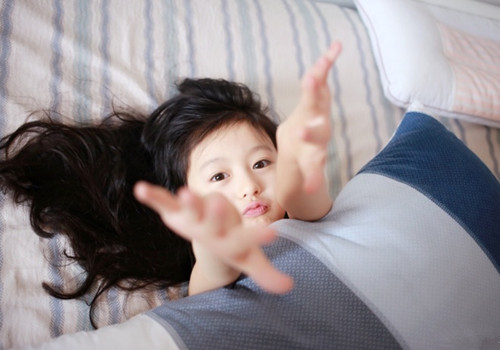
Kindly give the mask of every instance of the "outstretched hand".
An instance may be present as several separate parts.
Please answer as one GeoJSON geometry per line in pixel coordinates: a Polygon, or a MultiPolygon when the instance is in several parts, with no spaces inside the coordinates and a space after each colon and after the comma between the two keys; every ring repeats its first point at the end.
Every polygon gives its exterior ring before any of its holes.
{"type": "MultiPolygon", "coordinates": [[[[140,181],[134,188],[134,194],[139,201],[157,212],[168,227],[187,240],[192,241],[198,259],[202,259],[200,268],[209,269],[214,266],[218,270],[225,267],[233,269],[237,276],[242,272],[251,278],[262,288],[271,293],[284,293],[289,291],[293,284],[292,279],[275,268],[261,250],[261,246],[270,242],[275,238],[275,232],[269,227],[243,227],[240,215],[234,206],[223,196],[216,193],[203,197],[199,197],[185,188],[179,190],[178,194],[174,195],[162,187],[153,185],[140,181]]],[[[221,285],[215,285],[214,288],[232,282],[227,281],[221,285]]],[[[218,271],[212,273],[217,277],[218,271]]],[[[209,275],[211,271],[204,270],[209,275]]]]}
{"type": "Polygon", "coordinates": [[[292,113],[280,126],[278,130],[278,147],[280,152],[285,152],[295,159],[300,172],[302,174],[304,190],[310,193],[316,191],[322,184],[324,177],[324,167],[327,156],[327,147],[332,135],[330,118],[331,100],[330,90],[327,81],[330,70],[340,53],[342,48],[340,42],[335,42],[330,47],[305,74],[302,80],[302,94],[298,105],[292,113]]]}

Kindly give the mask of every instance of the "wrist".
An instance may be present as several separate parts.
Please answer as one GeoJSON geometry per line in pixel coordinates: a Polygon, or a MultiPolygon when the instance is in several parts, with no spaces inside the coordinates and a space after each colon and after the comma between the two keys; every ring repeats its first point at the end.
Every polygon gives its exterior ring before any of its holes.
{"type": "Polygon", "coordinates": [[[193,242],[193,250],[195,254],[196,261],[191,274],[189,286],[189,295],[197,294],[222,287],[232,283],[238,279],[241,273],[239,270],[235,269],[221,259],[203,246],[194,241],[193,242]]]}

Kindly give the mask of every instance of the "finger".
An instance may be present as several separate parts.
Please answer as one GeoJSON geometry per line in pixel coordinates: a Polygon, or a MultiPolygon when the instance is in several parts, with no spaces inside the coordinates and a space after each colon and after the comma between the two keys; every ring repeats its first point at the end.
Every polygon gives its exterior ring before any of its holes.
{"type": "Polygon", "coordinates": [[[269,227],[261,227],[263,228],[257,230],[255,234],[255,242],[259,245],[265,245],[269,244],[275,240],[277,236],[277,234],[275,230],[269,227]]]}
{"type": "Polygon", "coordinates": [[[341,51],[341,47],[340,43],[336,42],[331,45],[331,46],[316,62],[305,74],[302,81],[302,95],[301,97],[304,104],[313,106],[318,102],[320,90],[323,87],[328,89],[327,81],[329,72],[341,51]]]}
{"type": "Polygon", "coordinates": [[[333,42],[330,47],[328,51],[326,53],[327,59],[331,61],[333,65],[334,62],[335,63],[340,54],[342,50],[342,46],[340,42],[333,42]]]}
{"type": "Polygon", "coordinates": [[[318,60],[314,66],[312,72],[313,77],[314,77],[318,85],[326,84],[327,79],[328,77],[328,73],[333,65],[333,61],[329,59],[329,58],[326,54],[321,57],[318,60]]]}
{"type": "Polygon", "coordinates": [[[167,190],[161,186],[153,185],[143,181],[139,181],[134,187],[134,195],[138,201],[154,210],[161,215],[168,211],[179,210],[180,206],[175,197],[167,190]]]}
{"type": "Polygon", "coordinates": [[[331,68],[335,62],[341,51],[341,44],[338,42],[333,42],[329,48],[316,62],[311,69],[310,72],[311,77],[315,80],[315,85],[310,81],[306,83],[313,84],[313,88],[317,85],[326,84],[327,77],[329,72],[331,68]]]}
{"type": "Polygon", "coordinates": [[[293,287],[293,279],[289,276],[275,268],[261,250],[255,250],[248,257],[241,269],[246,275],[254,280],[261,288],[270,293],[277,294],[283,294],[289,292],[293,287]]]}
{"type": "Polygon", "coordinates": [[[181,187],[177,192],[177,194],[180,204],[184,205],[188,209],[189,209],[193,216],[193,220],[197,222],[203,220],[204,216],[204,206],[203,199],[192,192],[186,187],[181,187]]]}

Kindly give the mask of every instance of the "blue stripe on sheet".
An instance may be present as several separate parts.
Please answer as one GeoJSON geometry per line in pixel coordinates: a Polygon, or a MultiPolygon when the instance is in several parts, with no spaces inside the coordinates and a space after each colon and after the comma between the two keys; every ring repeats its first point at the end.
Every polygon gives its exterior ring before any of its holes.
{"type": "MultiPolygon", "coordinates": [[[[73,42],[74,48],[74,52],[73,71],[67,73],[72,74],[74,81],[73,119],[78,122],[83,122],[91,119],[90,110],[90,106],[92,102],[90,89],[91,77],[90,67],[91,65],[91,32],[92,20],[91,16],[92,12],[90,2],[75,2],[73,10],[75,14],[73,28],[75,37],[73,42]]],[[[59,238],[50,239],[51,259],[51,264],[49,274],[51,284],[57,286],[63,286],[63,284],[60,262],[61,249],[60,248],[61,242],[59,238]]],[[[56,337],[64,333],[64,304],[61,300],[50,297],[51,319],[51,324],[50,329],[52,337],[56,337]]],[[[61,85],[62,71],[58,61],[60,58],[53,56],[53,64],[52,69],[60,69],[59,78],[55,78],[52,93],[52,104],[58,108],[61,102],[59,97],[61,85]]],[[[54,4],[56,11],[60,11],[60,17],[53,20],[61,22],[60,28],[54,27],[54,31],[59,29],[60,33],[54,33],[53,43],[59,45],[64,32],[62,21],[64,14],[64,2],[60,1],[54,4]]],[[[84,311],[79,309],[78,313],[79,319],[76,327],[81,327],[84,311]]],[[[60,51],[59,55],[63,55],[60,47],[60,51]]],[[[58,55],[57,51],[53,55],[58,55]]]]}
{"type": "Polygon", "coordinates": [[[106,115],[111,104],[111,100],[109,88],[110,88],[110,73],[109,64],[110,60],[109,47],[109,36],[110,38],[109,29],[110,16],[109,9],[109,1],[102,1],[100,8],[101,17],[100,30],[100,44],[99,48],[101,56],[101,88],[100,92],[101,96],[101,114],[106,115]]]}
{"type": "Polygon", "coordinates": [[[373,123],[373,134],[375,138],[376,142],[376,146],[375,153],[379,151],[382,147],[382,142],[380,134],[379,127],[374,105],[372,99],[372,93],[369,81],[368,70],[366,64],[366,55],[361,45],[361,40],[359,30],[356,26],[351,16],[354,13],[350,10],[342,9],[347,19],[350,24],[356,39],[356,45],[360,54],[361,59],[360,63],[363,75],[363,84],[366,89],[366,101],[369,107],[370,113],[371,118],[373,123]]]}
{"type": "Polygon", "coordinates": [[[454,123],[458,131],[458,138],[461,139],[464,144],[467,145],[467,140],[465,130],[461,121],[457,119],[453,119],[453,123],[454,123]]]}
{"type": "Polygon", "coordinates": [[[441,117],[437,116],[436,119],[437,119],[449,130],[453,132],[452,124],[451,123],[451,119],[449,118],[441,117]]]}
{"type": "MultiPolygon", "coordinates": [[[[100,5],[101,22],[100,23],[100,50],[101,60],[101,87],[100,91],[101,97],[101,115],[106,115],[111,104],[110,91],[109,93],[110,80],[109,63],[110,59],[109,50],[109,23],[110,19],[109,12],[109,1],[102,1],[100,5]]],[[[114,303],[113,293],[117,292],[110,288],[107,300],[108,304],[110,317],[109,321],[110,325],[119,322],[119,311],[120,309],[116,302],[114,303]]],[[[82,312],[86,309],[79,308],[78,329],[87,329],[89,321],[88,318],[88,308],[86,317],[82,317],[82,312]]]]}
{"type": "Polygon", "coordinates": [[[305,32],[307,36],[307,42],[309,46],[308,51],[312,57],[314,62],[321,54],[325,48],[320,48],[318,44],[319,40],[319,36],[316,30],[315,25],[316,21],[311,14],[310,7],[306,5],[306,3],[301,0],[295,0],[295,4],[301,17],[303,18],[305,26],[305,32]]]}
{"type": "Polygon", "coordinates": [[[396,133],[391,140],[392,147],[384,149],[359,172],[377,173],[411,185],[432,200],[456,220],[470,234],[489,257],[496,269],[500,272],[500,183],[481,160],[462,143],[458,138],[435,119],[422,113],[412,112],[406,114],[396,133]],[[408,149],[412,150],[411,157],[404,156],[404,162],[395,165],[390,159],[401,159],[402,155],[408,155],[408,149]],[[482,203],[481,207],[476,205],[482,203]]]}
{"type": "MultiPolygon", "coordinates": [[[[332,140],[329,145],[329,153],[328,158],[331,160],[327,163],[329,178],[329,190],[332,197],[335,198],[340,191],[342,187],[340,172],[340,159],[336,145],[335,140],[332,140]]],[[[338,109],[340,114],[340,124],[345,123],[345,114],[343,105],[340,97],[341,95],[341,89],[339,81],[338,70],[337,66],[335,65],[331,68],[330,79],[332,82],[332,101],[337,105],[332,107],[332,114],[335,109],[338,109]]],[[[310,2],[316,14],[320,20],[322,30],[325,37],[325,48],[332,44],[333,39],[328,28],[327,20],[315,2],[310,2]]],[[[338,123],[334,122],[332,124],[332,132],[334,132],[333,128],[338,123]]],[[[334,114],[331,120],[335,120],[334,114]]]]}
{"type": "Polygon", "coordinates": [[[302,48],[300,44],[299,32],[297,27],[296,18],[287,0],[282,0],[283,3],[289,18],[289,24],[292,31],[292,37],[293,43],[295,47],[295,54],[296,60],[298,67],[298,78],[301,79],[305,72],[305,64],[304,59],[302,53],[302,48]]]}
{"type": "Polygon", "coordinates": [[[233,44],[233,40],[231,32],[232,28],[231,27],[229,10],[228,9],[228,4],[227,0],[222,0],[222,5],[223,26],[225,37],[225,43],[226,61],[226,66],[228,74],[228,79],[234,81],[235,79],[235,70],[234,63],[235,60],[233,44]]]}
{"type": "MultiPolygon", "coordinates": [[[[50,254],[49,267],[49,274],[50,284],[58,288],[62,287],[64,283],[61,272],[61,257],[63,254],[60,245],[61,238],[57,236],[48,241],[50,254]]],[[[50,332],[51,337],[56,337],[62,335],[64,327],[64,305],[62,300],[54,297],[50,297],[49,302],[51,311],[50,332]]]]}
{"type": "Polygon", "coordinates": [[[145,24],[144,33],[144,37],[145,45],[144,50],[145,70],[144,75],[145,73],[146,86],[150,101],[149,101],[151,109],[152,108],[157,105],[156,91],[155,86],[154,77],[153,77],[155,68],[154,63],[153,57],[154,45],[155,45],[153,36],[154,26],[154,22],[152,12],[152,4],[151,0],[146,0],[144,3],[144,20],[145,24]]]}
{"type": "Polygon", "coordinates": [[[120,312],[121,309],[120,304],[118,289],[114,287],[108,290],[106,294],[107,297],[107,301],[109,309],[109,315],[108,324],[115,324],[121,321],[120,312]]]}
{"type": "Polygon", "coordinates": [[[196,73],[195,54],[196,54],[194,40],[194,34],[192,18],[193,18],[192,9],[190,0],[184,0],[183,2],[185,9],[185,14],[186,34],[186,38],[188,51],[189,73],[188,73],[190,77],[195,77],[196,73]]]}
{"type": "MultiPolygon", "coordinates": [[[[266,25],[262,8],[260,3],[258,0],[254,0],[259,26],[260,31],[259,32],[262,45],[261,48],[261,54],[263,55],[264,63],[264,78],[266,86],[266,92],[268,105],[269,105],[273,111],[276,104],[275,98],[273,90],[273,78],[271,72],[271,61],[269,51],[269,42],[268,42],[266,25]]],[[[275,122],[279,122],[279,116],[273,113],[273,118],[275,122]]]]}
{"type": "Polygon", "coordinates": [[[0,70],[0,129],[3,133],[6,118],[4,118],[6,111],[5,109],[8,98],[8,91],[7,84],[9,77],[9,66],[8,66],[11,48],[10,39],[12,31],[12,15],[14,3],[8,1],[4,1],[1,9],[0,26],[1,33],[0,60],[2,66],[0,70]]]}
{"type": "MultiPolygon", "coordinates": [[[[8,1],[4,1],[0,9],[0,61],[2,65],[0,71],[0,134],[4,135],[5,124],[6,104],[8,97],[8,91],[7,84],[9,76],[9,65],[8,65],[10,54],[10,38],[12,30],[12,15],[14,4],[14,2],[8,1]]],[[[3,300],[4,284],[0,278],[0,332],[3,327],[3,307],[2,309],[3,300]]],[[[3,245],[0,244],[0,273],[3,268],[3,245]]],[[[2,241],[4,230],[4,222],[0,220],[0,242],[2,241]]],[[[3,209],[5,203],[3,194],[0,198],[0,209],[3,209]]],[[[0,349],[2,348],[2,344],[0,344],[0,349]]]]}
{"type": "Polygon", "coordinates": [[[0,17],[0,32],[1,36],[0,57],[1,66],[0,73],[0,131],[3,133],[5,125],[6,104],[9,96],[7,85],[9,77],[9,59],[11,50],[10,38],[12,31],[12,15],[14,3],[9,1],[2,2],[0,17]]]}
{"type": "MultiPolygon", "coordinates": [[[[76,331],[85,330],[92,330],[94,329],[90,321],[89,314],[89,306],[93,297],[92,292],[89,292],[80,299],[76,304],[77,310],[76,331]]],[[[83,269],[80,269],[81,272],[76,274],[72,277],[77,285],[84,283],[85,273],[83,269]]],[[[66,333],[69,330],[65,330],[66,333]]]]}
{"type": "Polygon", "coordinates": [[[52,53],[51,62],[51,78],[50,82],[51,104],[51,109],[57,113],[60,109],[61,102],[60,91],[61,80],[63,75],[61,66],[62,52],[61,46],[63,31],[62,21],[64,16],[63,7],[60,0],[54,0],[53,3],[53,18],[52,18],[53,34],[51,42],[51,49],[52,53]]]}
{"type": "Polygon", "coordinates": [[[164,82],[167,86],[167,92],[164,98],[172,97],[176,91],[174,84],[180,74],[178,73],[179,67],[178,57],[179,47],[179,38],[177,22],[178,14],[177,3],[173,0],[165,0],[165,6],[163,6],[164,11],[163,15],[164,21],[164,33],[165,43],[163,46],[164,50],[163,54],[166,68],[164,72],[164,82]]]}
{"type": "MultiPolygon", "coordinates": [[[[82,330],[92,330],[94,329],[90,321],[89,315],[89,311],[90,299],[88,302],[82,300],[78,302],[76,306],[77,308],[77,317],[75,330],[79,331],[82,330]]],[[[83,280],[78,280],[78,283],[83,283],[83,280]]]]}
{"type": "Polygon", "coordinates": [[[74,43],[75,53],[73,69],[75,78],[74,113],[74,119],[79,122],[87,121],[91,119],[90,114],[90,106],[92,102],[90,91],[90,69],[92,56],[91,55],[91,36],[92,20],[91,16],[92,12],[91,7],[91,3],[86,1],[76,1],[74,10],[75,12],[75,23],[74,27],[75,35],[74,43]]]}
{"type": "MultiPolygon", "coordinates": [[[[383,93],[379,93],[379,103],[383,108],[383,116],[379,115],[378,114],[378,118],[384,118],[386,127],[386,137],[383,139],[386,140],[393,134],[396,129],[397,124],[394,119],[395,115],[394,116],[395,111],[399,110],[396,106],[391,105],[383,93]]],[[[376,75],[375,80],[376,78],[376,84],[380,87],[382,83],[380,79],[380,75],[376,75]]],[[[403,115],[404,111],[400,111],[401,115],[403,115]]]]}
{"type": "Polygon", "coordinates": [[[259,54],[253,33],[253,22],[250,17],[250,10],[247,0],[236,1],[236,7],[237,5],[241,41],[243,49],[243,70],[245,74],[244,79],[246,83],[252,91],[256,91],[257,87],[258,87],[259,75],[257,71],[257,55],[259,54]]]}
{"type": "MultiPolygon", "coordinates": [[[[351,142],[348,136],[347,129],[347,121],[345,108],[342,102],[342,88],[338,71],[338,69],[335,65],[332,70],[333,82],[333,89],[334,93],[333,98],[333,107],[338,109],[338,121],[333,122],[340,126],[340,134],[344,144],[345,150],[344,158],[346,163],[345,171],[346,170],[348,179],[352,178],[354,174],[353,166],[351,142]]],[[[318,7],[314,4],[317,12],[321,19],[325,32],[329,33],[327,26],[327,22],[318,7]]],[[[338,188],[332,188],[331,191],[332,195],[336,194],[341,190],[338,188]]],[[[332,39],[330,37],[327,33],[327,39],[330,43],[332,39]]],[[[332,186],[341,186],[341,181],[332,186]]],[[[345,18],[347,13],[342,12],[345,18]]],[[[339,171],[340,167],[338,167],[339,171]]]]}

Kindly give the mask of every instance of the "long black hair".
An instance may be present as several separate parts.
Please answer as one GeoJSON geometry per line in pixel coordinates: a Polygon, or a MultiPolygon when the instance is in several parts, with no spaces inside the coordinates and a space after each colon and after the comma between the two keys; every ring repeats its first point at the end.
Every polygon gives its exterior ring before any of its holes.
{"type": "Polygon", "coordinates": [[[72,250],[65,253],[86,271],[84,280],[73,291],[44,283],[43,288],[52,296],[64,299],[78,298],[86,295],[97,284],[97,291],[90,304],[90,320],[99,296],[113,286],[132,291],[150,285],[166,288],[188,280],[194,263],[194,258],[190,243],[179,237],[163,224],[158,215],[135,200],[132,189],[137,180],[144,180],[161,185],[173,192],[186,184],[189,155],[193,147],[210,133],[231,123],[246,122],[268,135],[275,145],[276,124],[267,116],[269,112],[246,86],[222,80],[206,79],[185,79],[178,86],[178,94],[161,105],[149,116],[128,112],[114,112],[97,125],[67,125],[50,117],[50,113],[42,120],[28,122],[0,140],[0,188],[11,195],[16,203],[27,203],[30,209],[30,221],[35,233],[48,239],[62,233],[68,237],[72,250]]]}

